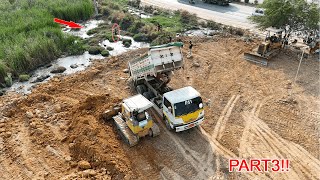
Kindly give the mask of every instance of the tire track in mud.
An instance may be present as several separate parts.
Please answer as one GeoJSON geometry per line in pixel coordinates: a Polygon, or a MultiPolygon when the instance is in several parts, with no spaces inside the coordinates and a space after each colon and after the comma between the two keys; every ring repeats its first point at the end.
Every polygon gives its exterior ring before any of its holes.
{"type": "MultiPolygon", "coordinates": [[[[197,172],[197,175],[192,178],[197,179],[207,179],[211,177],[215,174],[215,172],[214,168],[215,164],[211,163],[215,161],[213,154],[212,149],[208,148],[203,152],[198,152],[192,149],[188,144],[184,142],[183,137],[182,139],[177,136],[174,132],[169,131],[165,125],[163,123],[158,115],[155,111],[153,111],[154,117],[156,117],[158,123],[161,127],[174,143],[176,147],[180,152],[180,153],[189,163],[197,172]]],[[[196,133],[198,137],[202,137],[199,132],[199,130],[195,129],[196,133]]],[[[164,176],[164,172],[160,171],[161,176],[164,176]]],[[[182,177],[176,173],[177,174],[173,176],[175,177],[182,177]]],[[[197,145],[201,146],[201,144],[197,142],[197,145]]],[[[165,171],[169,172],[166,167],[165,171]]]]}
{"type": "MultiPolygon", "coordinates": [[[[240,145],[240,154],[241,158],[267,158],[290,159],[290,168],[289,172],[281,173],[277,173],[265,172],[273,179],[288,179],[317,179],[318,172],[320,172],[320,161],[314,157],[302,147],[290,141],[285,140],[279,135],[269,128],[258,116],[261,108],[267,99],[264,99],[261,104],[257,102],[251,112],[246,112],[242,115],[246,121],[245,129],[241,138],[240,145]]],[[[259,176],[256,172],[255,174],[259,176]]]]}
{"type": "Polygon", "coordinates": [[[213,138],[219,140],[221,139],[226,126],[228,120],[237,101],[239,100],[240,96],[241,95],[233,95],[229,101],[228,102],[221,114],[215,127],[214,131],[212,135],[213,138]]]}

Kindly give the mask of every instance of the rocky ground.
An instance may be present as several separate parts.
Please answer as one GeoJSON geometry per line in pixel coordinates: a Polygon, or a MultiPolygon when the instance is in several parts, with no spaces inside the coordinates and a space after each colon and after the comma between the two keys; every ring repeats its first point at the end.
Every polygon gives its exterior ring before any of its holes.
{"type": "MultiPolygon", "coordinates": [[[[128,61],[147,52],[147,49],[132,51],[120,56],[97,61],[86,70],[73,75],[56,77],[49,81],[36,87],[30,95],[23,96],[12,93],[0,97],[0,169],[3,179],[79,179],[84,178],[107,179],[247,179],[255,178],[261,179],[318,179],[320,170],[319,137],[319,62],[312,58],[303,60],[297,82],[293,83],[299,61],[298,53],[285,50],[273,59],[267,67],[253,64],[243,60],[243,52],[250,50],[257,45],[258,41],[249,44],[237,37],[216,37],[208,39],[194,38],[194,54],[192,58],[185,58],[185,68],[176,72],[170,85],[176,88],[191,85],[200,91],[206,103],[206,120],[201,128],[195,128],[187,132],[175,133],[167,130],[163,124],[158,120],[161,131],[160,137],[152,138],[143,138],[137,146],[130,148],[120,139],[111,122],[104,121],[101,115],[107,109],[119,103],[122,99],[136,93],[130,88],[129,75],[123,71],[127,66],[128,61]],[[290,171],[285,173],[227,173],[227,158],[254,158],[277,158],[290,160],[290,171]]],[[[188,52],[185,46],[184,53],[188,52]]]]}

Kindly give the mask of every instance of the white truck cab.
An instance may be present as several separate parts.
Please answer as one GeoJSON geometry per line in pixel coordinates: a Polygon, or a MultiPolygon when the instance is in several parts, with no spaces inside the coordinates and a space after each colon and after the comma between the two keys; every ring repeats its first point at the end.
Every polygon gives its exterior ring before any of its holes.
{"type": "Polygon", "coordinates": [[[183,131],[199,125],[203,122],[204,118],[204,112],[203,103],[201,98],[200,93],[190,86],[179,89],[168,92],[163,95],[163,102],[162,106],[163,110],[163,117],[167,124],[171,129],[175,129],[176,132],[183,131]]]}

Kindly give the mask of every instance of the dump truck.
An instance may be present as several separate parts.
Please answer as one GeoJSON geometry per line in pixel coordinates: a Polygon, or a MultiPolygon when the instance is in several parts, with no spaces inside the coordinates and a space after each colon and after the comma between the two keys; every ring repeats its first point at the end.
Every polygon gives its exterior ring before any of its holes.
{"type": "Polygon", "coordinates": [[[151,116],[148,111],[153,105],[150,101],[140,94],[124,99],[121,106],[121,110],[117,115],[112,117],[119,133],[126,143],[131,147],[137,144],[140,138],[148,135],[152,137],[156,137],[160,134],[160,130],[156,123],[153,120],[151,116]]]}
{"type": "Polygon", "coordinates": [[[178,89],[175,90],[168,86],[174,71],[183,68],[183,55],[181,49],[184,43],[177,42],[151,47],[147,55],[140,57],[142,58],[135,59],[129,62],[130,73],[134,87],[136,88],[137,92],[141,94],[154,104],[153,109],[161,116],[168,128],[177,132],[183,131],[200,125],[204,120],[204,109],[202,99],[200,93],[190,86],[178,89]]]}
{"type": "Polygon", "coordinates": [[[217,4],[221,6],[228,6],[230,2],[231,3],[233,1],[229,0],[203,0],[203,2],[208,3],[217,4]]]}
{"type": "Polygon", "coordinates": [[[260,43],[259,46],[253,49],[249,52],[245,52],[244,54],[244,58],[245,60],[264,65],[268,66],[268,61],[273,57],[279,53],[279,52],[283,47],[284,43],[284,39],[282,36],[282,34],[284,30],[270,27],[266,29],[267,33],[266,36],[265,41],[260,43]]]}

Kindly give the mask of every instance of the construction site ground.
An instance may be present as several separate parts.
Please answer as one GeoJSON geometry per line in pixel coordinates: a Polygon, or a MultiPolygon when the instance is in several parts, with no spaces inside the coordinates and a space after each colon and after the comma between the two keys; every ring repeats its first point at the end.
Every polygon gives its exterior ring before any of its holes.
{"type": "MultiPolygon", "coordinates": [[[[119,56],[96,61],[86,70],[72,75],[56,77],[49,81],[34,88],[32,93],[26,96],[10,93],[0,98],[0,165],[1,179],[79,179],[84,178],[107,179],[319,179],[320,166],[319,139],[319,61],[314,57],[303,59],[296,83],[294,81],[300,57],[298,53],[285,50],[271,60],[267,67],[247,62],[243,58],[243,53],[257,46],[259,41],[248,43],[236,37],[216,37],[208,39],[193,38],[194,45],[193,58],[185,58],[185,68],[176,71],[169,85],[175,88],[191,85],[200,92],[205,102],[205,121],[201,127],[178,133],[167,130],[159,117],[155,117],[162,133],[156,138],[147,137],[142,139],[137,146],[130,148],[121,140],[112,122],[102,120],[102,115],[105,110],[120,103],[122,99],[136,93],[130,86],[129,74],[122,71],[127,67],[128,61],[147,52],[147,49],[132,51],[119,56]],[[268,172],[228,173],[228,162],[229,158],[249,159],[253,158],[290,159],[290,168],[289,172],[268,172]],[[91,166],[85,167],[82,160],[89,162],[91,166]]],[[[188,49],[186,45],[183,50],[185,57],[188,49]]]]}

